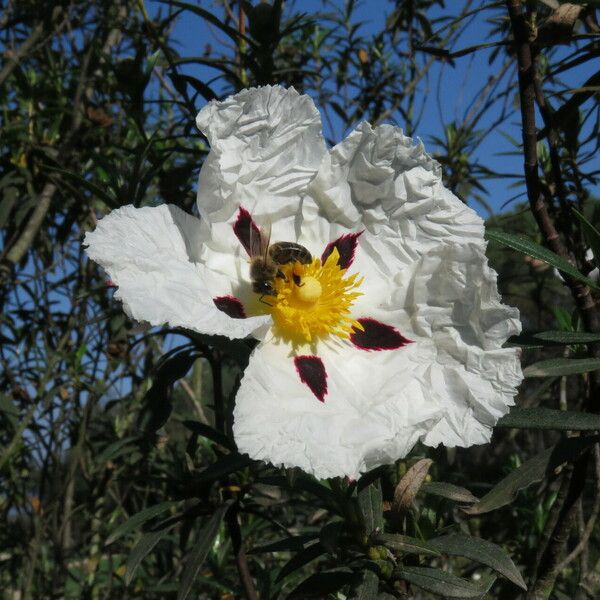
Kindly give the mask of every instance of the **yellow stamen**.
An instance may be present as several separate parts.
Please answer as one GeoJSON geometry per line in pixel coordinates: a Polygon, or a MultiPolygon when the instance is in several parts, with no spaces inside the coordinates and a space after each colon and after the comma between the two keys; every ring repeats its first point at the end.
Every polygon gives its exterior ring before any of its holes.
{"type": "Polygon", "coordinates": [[[297,299],[308,304],[313,304],[317,302],[321,296],[322,292],[322,287],[318,279],[311,276],[302,277],[299,284],[294,287],[294,294],[297,299]]]}
{"type": "Polygon", "coordinates": [[[318,339],[333,335],[348,339],[354,328],[363,329],[361,325],[350,316],[350,308],[355,300],[361,293],[356,290],[363,281],[357,273],[346,278],[346,270],[338,266],[339,254],[335,247],[324,264],[316,257],[308,266],[297,262],[282,266],[280,270],[284,276],[275,279],[277,296],[269,299],[273,307],[269,309],[273,318],[276,333],[285,339],[295,344],[311,343],[318,339]]]}

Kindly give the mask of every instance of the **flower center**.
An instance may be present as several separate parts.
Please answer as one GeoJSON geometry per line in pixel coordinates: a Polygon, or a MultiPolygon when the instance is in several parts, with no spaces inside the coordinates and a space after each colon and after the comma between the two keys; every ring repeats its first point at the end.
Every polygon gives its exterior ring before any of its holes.
{"type": "Polygon", "coordinates": [[[318,301],[322,294],[322,286],[318,279],[312,276],[307,276],[303,278],[297,277],[297,283],[293,289],[293,293],[298,300],[307,304],[314,304],[318,301]]]}
{"type": "Polygon", "coordinates": [[[309,264],[293,263],[280,266],[283,277],[276,277],[274,283],[277,295],[269,299],[276,332],[283,337],[295,344],[311,343],[317,339],[332,335],[348,338],[355,328],[363,331],[361,324],[350,316],[350,309],[355,299],[362,294],[356,290],[363,281],[357,273],[346,278],[346,270],[338,266],[339,254],[335,248],[322,265],[320,259],[316,258],[309,264]]]}

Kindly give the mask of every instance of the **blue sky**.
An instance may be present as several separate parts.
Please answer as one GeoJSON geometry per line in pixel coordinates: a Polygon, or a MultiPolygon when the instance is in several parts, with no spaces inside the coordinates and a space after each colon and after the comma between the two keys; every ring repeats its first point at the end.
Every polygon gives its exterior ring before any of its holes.
{"type": "MultiPolygon", "coordinates": [[[[456,59],[454,68],[440,61],[435,62],[428,82],[423,81],[418,90],[425,98],[425,105],[422,119],[415,134],[423,140],[430,151],[435,153],[435,146],[431,141],[433,136],[443,137],[444,124],[456,119],[460,121],[467,111],[473,98],[487,80],[501,64],[500,59],[490,67],[488,60],[491,50],[482,51],[456,59]],[[441,84],[438,89],[437,82],[441,77],[441,84]]],[[[512,78],[515,95],[509,102],[509,115],[506,121],[490,133],[474,155],[474,159],[500,173],[522,175],[522,158],[518,155],[510,155],[516,150],[510,139],[520,140],[520,115],[516,99],[517,86],[515,69],[512,65],[506,74],[506,78],[512,78]]],[[[186,12],[186,19],[180,18],[175,26],[174,37],[179,43],[181,55],[194,56],[201,55],[208,42],[215,50],[222,44],[224,36],[200,18],[186,12]]],[[[355,19],[361,22],[365,35],[381,29],[387,16],[393,10],[393,4],[385,0],[359,1],[355,19]]],[[[522,186],[514,187],[515,179],[500,178],[483,182],[488,191],[486,200],[495,212],[501,212],[506,204],[519,193],[525,192],[522,186]]],[[[467,20],[468,25],[455,45],[454,50],[489,41],[485,35],[489,29],[486,19],[499,13],[485,10],[467,20]]],[[[430,13],[436,17],[454,17],[464,3],[452,0],[446,2],[446,9],[434,8],[430,13]]],[[[592,72],[591,61],[569,75],[574,88],[580,85],[592,72]]],[[[319,0],[305,0],[294,5],[308,14],[323,9],[323,2],[319,0]]],[[[215,75],[213,70],[195,66],[187,71],[201,79],[207,80],[215,75]]],[[[213,9],[215,15],[221,17],[224,9],[208,0],[199,3],[204,9],[213,9]]],[[[493,109],[480,122],[480,128],[489,128],[498,113],[493,109]]],[[[484,218],[490,214],[475,202],[473,206],[484,218]]],[[[148,5],[151,12],[155,11],[161,4],[153,0],[148,5]]],[[[345,134],[341,129],[334,134],[338,141],[345,134]]],[[[343,7],[343,0],[336,0],[333,4],[338,7],[343,7]]]]}

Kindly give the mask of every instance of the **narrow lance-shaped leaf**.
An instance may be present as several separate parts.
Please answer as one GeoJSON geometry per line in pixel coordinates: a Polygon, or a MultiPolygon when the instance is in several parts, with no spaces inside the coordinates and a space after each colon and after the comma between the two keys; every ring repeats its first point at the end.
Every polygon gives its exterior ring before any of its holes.
{"type": "Polygon", "coordinates": [[[534,377],[563,376],[588,372],[600,369],[600,359],[596,358],[570,359],[568,358],[556,358],[538,362],[528,366],[523,371],[524,377],[534,377]]]}
{"type": "Polygon", "coordinates": [[[573,278],[583,282],[593,289],[600,289],[596,284],[587,277],[581,273],[570,263],[565,259],[542,246],[523,236],[494,230],[486,230],[486,237],[525,254],[543,261],[547,263],[573,278]]]}
{"type": "Polygon", "coordinates": [[[468,490],[459,486],[444,482],[425,482],[420,490],[427,494],[435,495],[458,502],[471,503],[475,503],[480,500],[468,490]]]}
{"type": "Polygon", "coordinates": [[[596,265],[600,265],[600,232],[595,226],[582,214],[574,208],[571,209],[581,223],[585,239],[590,246],[592,250],[596,265]]]}
{"type": "Polygon", "coordinates": [[[139,527],[144,523],[164,512],[178,503],[170,500],[150,507],[135,514],[120,525],[110,534],[106,541],[106,545],[112,544],[116,540],[139,527]]]}
{"type": "Polygon", "coordinates": [[[233,501],[229,500],[217,509],[200,531],[198,537],[196,544],[187,558],[181,580],[181,584],[178,591],[177,600],[185,600],[189,593],[193,583],[213,544],[224,516],[230,508],[233,501]]]}
{"type": "Polygon", "coordinates": [[[374,542],[384,545],[389,548],[395,550],[408,554],[421,554],[426,555],[439,556],[440,552],[427,541],[420,540],[412,537],[398,534],[381,534],[373,537],[374,542]]]}
{"type": "Polygon", "coordinates": [[[434,593],[444,597],[461,598],[480,598],[488,591],[496,578],[489,579],[478,585],[449,573],[437,569],[421,567],[403,567],[398,570],[398,575],[403,579],[423,589],[434,593]]]}
{"type": "Polygon", "coordinates": [[[565,411],[540,407],[526,408],[522,408],[514,407],[509,414],[501,418],[496,427],[503,428],[532,429],[570,431],[600,431],[600,415],[588,413],[571,411],[565,411]]]}
{"type": "Polygon", "coordinates": [[[378,597],[378,588],[379,580],[377,575],[372,570],[365,570],[363,573],[363,578],[353,597],[352,595],[353,600],[376,600],[378,597]]]}
{"type": "Polygon", "coordinates": [[[486,540],[461,534],[453,534],[428,540],[428,543],[442,553],[455,556],[462,556],[488,566],[511,581],[516,585],[526,590],[527,588],[521,574],[511,559],[501,547],[486,540]]]}
{"type": "Polygon", "coordinates": [[[126,585],[130,584],[140,563],[152,550],[161,539],[177,524],[173,523],[163,528],[144,534],[129,554],[126,565],[125,581],[126,585]]]}
{"type": "Polygon", "coordinates": [[[315,533],[316,534],[310,534],[285,538],[265,545],[255,547],[249,550],[248,554],[256,553],[275,552],[299,551],[304,549],[307,543],[312,541],[319,535],[315,533]]]}
{"type": "Polygon", "coordinates": [[[367,535],[376,530],[383,530],[384,523],[383,520],[383,499],[379,479],[358,491],[358,501],[364,521],[367,535]]]}
{"type": "Polygon", "coordinates": [[[392,509],[395,512],[409,509],[412,505],[417,494],[425,480],[429,469],[433,462],[431,459],[421,459],[409,468],[396,487],[393,500],[392,509]]]}
{"type": "Polygon", "coordinates": [[[564,345],[587,344],[600,341],[600,333],[594,333],[575,331],[547,331],[531,334],[525,334],[518,336],[514,336],[509,339],[510,344],[529,347],[558,346],[564,345]]]}
{"type": "Polygon", "coordinates": [[[282,568],[276,578],[276,582],[279,582],[291,573],[302,567],[322,555],[325,554],[326,550],[320,542],[313,544],[302,550],[292,557],[282,568]]]}
{"type": "Polygon", "coordinates": [[[525,462],[518,468],[500,481],[493,489],[480,499],[479,503],[469,507],[462,507],[463,511],[469,514],[483,514],[509,504],[514,498],[517,492],[543,479],[546,474],[552,474],[557,467],[568,461],[574,461],[586,449],[598,441],[599,436],[576,437],[563,439],[558,443],[525,462]]]}

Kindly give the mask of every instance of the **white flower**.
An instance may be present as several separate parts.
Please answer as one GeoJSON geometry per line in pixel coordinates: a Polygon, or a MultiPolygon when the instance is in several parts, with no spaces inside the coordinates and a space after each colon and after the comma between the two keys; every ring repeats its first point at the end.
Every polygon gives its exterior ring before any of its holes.
{"type": "Polygon", "coordinates": [[[319,114],[309,97],[277,86],[246,90],[222,102],[212,102],[198,114],[197,123],[212,145],[200,175],[198,198],[200,220],[171,205],[146,208],[123,207],[104,218],[85,240],[89,256],[103,266],[119,289],[116,293],[130,317],[156,325],[167,324],[234,338],[253,336],[261,341],[252,355],[236,398],[234,433],[240,451],[271,463],[299,467],[318,477],[353,476],[405,456],[419,440],[428,445],[466,446],[488,442],[495,422],[508,411],[522,377],[517,349],[501,347],[508,337],[521,331],[517,309],[500,304],[495,273],[486,263],[483,221],[441,184],[440,166],[396,127],[361,124],[345,141],[328,151],[322,138],[319,114]],[[259,229],[272,224],[271,241],[297,242],[312,254],[312,264],[284,263],[273,281],[277,296],[253,293],[247,249],[260,243],[259,229]]]}

